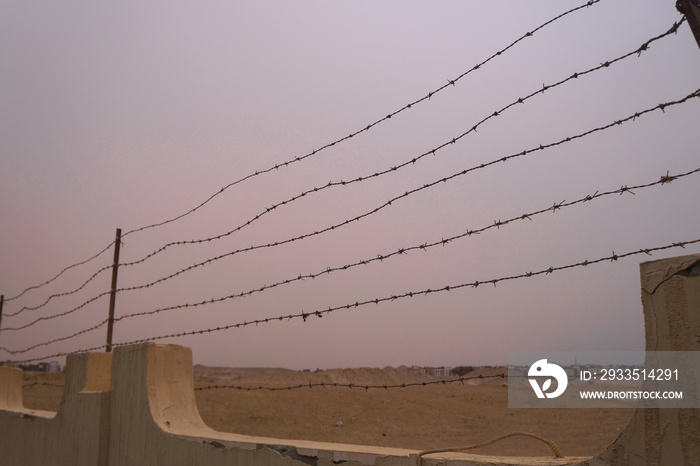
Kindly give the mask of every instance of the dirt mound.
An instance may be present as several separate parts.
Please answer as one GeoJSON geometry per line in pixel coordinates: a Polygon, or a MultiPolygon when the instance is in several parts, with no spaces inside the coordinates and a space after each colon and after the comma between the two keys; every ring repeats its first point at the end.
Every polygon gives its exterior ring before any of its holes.
{"type": "MultiPolygon", "coordinates": [[[[352,384],[358,386],[388,386],[420,384],[432,384],[438,381],[459,379],[458,375],[442,376],[427,375],[403,366],[398,367],[333,369],[310,371],[296,371],[278,368],[238,368],[210,367],[198,365],[194,367],[195,378],[201,383],[228,384],[249,387],[267,386],[272,387],[281,387],[311,384],[346,385],[352,384]]],[[[505,367],[479,367],[463,376],[463,384],[474,385],[488,384],[493,385],[501,385],[505,383],[504,378],[494,377],[506,372],[505,367]]]]}
{"type": "Polygon", "coordinates": [[[193,369],[195,378],[201,381],[222,382],[230,382],[248,379],[252,381],[259,380],[285,380],[292,379],[298,375],[298,371],[280,368],[239,368],[217,367],[211,367],[200,365],[195,365],[193,369]]]}
{"type": "Polygon", "coordinates": [[[286,369],[272,368],[230,368],[195,366],[194,375],[198,382],[208,382],[220,384],[230,384],[242,386],[259,386],[280,387],[310,384],[314,385],[325,384],[331,385],[335,384],[346,385],[350,384],[363,386],[374,385],[393,385],[419,383],[432,380],[433,377],[417,374],[406,368],[399,368],[387,367],[382,369],[374,368],[335,369],[311,371],[294,371],[286,369]]]}

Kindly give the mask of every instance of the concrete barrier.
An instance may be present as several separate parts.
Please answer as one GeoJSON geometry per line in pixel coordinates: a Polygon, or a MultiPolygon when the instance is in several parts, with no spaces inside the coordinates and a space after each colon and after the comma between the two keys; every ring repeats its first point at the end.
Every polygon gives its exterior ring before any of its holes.
{"type": "MultiPolygon", "coordinates": [[[[437,453],[419,457],[418,451],[404,449],[256,437],[213,431],[202,420],[195,404],[191,350],[181,346],[146,343],[117,348],[113,354],[97,353],[70,355],[67,360],[64,395],[58,413],[25,409],[22,404],[22,373],[17,369],[0,366],[0,465],[25,466],[196,466],[253,465],[286,466],[299,465],[330,466],[337,465],[416,466],[420,464],[479,465],[687,465],[700,465],[700,409],[641,409],[636,411],[630,423],[611,446],[594,458],[500,457],[460,453],[437,453]]],[[[700,351],[700,254],[644,263],[640,266],[647,351],[700,351]]]]}
{"type": "MultiPolygon", "coordinates": [[[[646,351],[700,351],[700,254],[641,263],[640,268],[646,344],[646,351]]],[[[640,465],[700,465],[700,409],[637,409],[628,425],[615,442],[594,460],[583,464],[640,465]]]]}

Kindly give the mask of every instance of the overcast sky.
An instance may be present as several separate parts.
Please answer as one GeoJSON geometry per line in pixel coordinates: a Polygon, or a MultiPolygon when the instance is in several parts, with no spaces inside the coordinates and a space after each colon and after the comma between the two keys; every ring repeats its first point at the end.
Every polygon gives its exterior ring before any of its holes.
{"type": "MultiPolygon", "coordinates": [[[[415,365],[504,364],[510,350],[640,350],[645,348],[638,273],[641,261],[700,252],[699,244],[526,278],[339,309],[319,317],[312,313],[364,301],[497,279],[700,238],[700,174],[523,218],[525,214],[626,186],[641,185],[700,168],[700,98],[644,114],[624,124],[475,170],[395,200],[373,214],[323,233],[273,247],[244,250],[307,235],[372,211],[404,193],[485,163],[564,140],[691,94],[699,88],[700,52],[687,24],[637,54],[547,90],[501,112],[508,105],[543,88],[634,51],[681,19],[672,1],[604,0],[561,18],[426,99],[359,134],[291,164],[283,165],[362,129],[456,79],[524,35],[583,1],[420,2],[402,1],[111,2],[1,2],[0,11],[0,291],[6,298],[0,346],[17,351],[95,326],[108,317],[108,295],[82,305],[110,288],[110,271],[102,271],[78,292],[53,298],[38,310],[18,310],[43,304],[50,295],[71,292],[112,261],[112,249],[44,286],[13,297],[103,250],[122,228],[121,263],[139,261],[168,243],[227,236],[199,244],[173,245],[137,265],[120,267],[118,287],[139,287],[222,255],[226,256],[148,287],[116,294],[116,317],[261,290],[251,295],[121,320],[114,327],[115,344],[301,313],[311,316],[158,341],[190,346],[197,364],[310,368],[415,365]],[[423,250],[410,249],[518,217],[515,221],[423,250]],[[218,192],[205,206],[178,220],[139,232],[134,230],[183,215],[218,192]],[[325,188],[298,198],[302,192],[361,177],[363,181],[325,188]],[[420,158],[458,137],[495,112],[500,112],[448,146],[420,158]],[[71,310],[66,316],[44,320],[22,330],[6,330],[71,310]],[[416,162],[381,176],[364,178],[416,158],[416,162]],[[407,253],[342,269],[402,249],[407,253]],[[280,167],[231,186],[232,182],[275,166],[280,167]],[[298,279],[330,268],[328,275],[298,279]]],[[[104,345],[106,325],[73,338],[12,355],[0,350],[0,359],[42,358],[104,345]]]]}

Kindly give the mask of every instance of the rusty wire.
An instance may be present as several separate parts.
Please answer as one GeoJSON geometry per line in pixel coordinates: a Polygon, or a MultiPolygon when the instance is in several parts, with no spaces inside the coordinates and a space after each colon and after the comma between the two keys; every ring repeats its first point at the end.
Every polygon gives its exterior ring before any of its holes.
{"type": "Polygon", "coordinates": [[[648,40],[636,49],[614,59],[605,61],[596,66],[583,71],[575,72],[567,77],[549,85],[545,84],[541,87],[530,93],[513,101],[507,105],[488,114],[469,129],[431,149],[409,159],[399,164],[374,173],[347,180],[331,181],[326,184],[308,189],[290,198],[278,202],[266,208],[245,222],[231,230],[215,236],[201,239],[176,241],[168,243],[138,260],[121,264],[123,266],[133,266],[141,263],[173,246],[178,246],[207,243],[227,237],[247,227],[267,214],[307,196],[316,194],[330,188],[342,187],[380,177],[410,166],[414,166],[416,162],[430,155],[434,156],[441,150],[454,144],[466,136],[477,131],[480,126],[492,119],[502,115],[506,111],[550,90],[576,79],[606,68],[634,55],[640,56],[643,52],[648,50],[651,43],[676,33],[683,20],[673,24],[669,30],[648,40]]]}
{"type": "MultiPolygon", "coordinates": [[[[33,307],[25,306],[13,313],[4,314],[4,317],[13,317],[18,315],[25,311],[29,310],[30,311],[37,310],[49,304],[52,299],[71,295],[78,292],[84,288],[94,279],[104,271],[112,269],[114,265],[109,265],[99,269],[89,278],[77,288],[70,291],[50,295],[42,304],[33,307]]],[[[101,294],[88,302],[88,303],[102,296],[101,294]]],[[[110,248],[107,248],[100,253],[104,252],[110,248]]],[[[64,271],[69,269],[67,267],[64,271]]],[[[110,247],[115,243],[113,242],[110,247]]]]}
{"type": "Polygon", "coordinates": [[[28,388],[33,388],[37,386],[46,386],[50,387],[63,388],[65,384],[59,384],[47,382],[34,381],[34,382],[28,384],[24,384],[22,387],[23,389],[28,388]]]}
{"type": "MultiPolygon", "coordinates": [[[[665,113],[667,108],[684,103],[689,100],[700,96],[700,88],[692,93],[681,99],[660,104],[635,113],[626,117],[572,136],[567,137],[556,142],[544,144],[465,169],[408,191],[385,202],[381,205],[367,212],[322,229],[283,240],[275,242],[252,246],[228,252],[184,268],[178,271],[145,284],[129,287],[119,288],[116,292],[132,291],[149,288],[195,269],[234,255],[259,249],[270,248],[298,241],[332,231],[374,214],[390,206],[396,201],[410,196],[416,193],[475,171],[482,169],[539,151],[562,145],[588,136],[637,119],[647,114],[660,110],[665,113]]],[[[9,328],[4,330],[20,330],[31,326],[39,322],[53,319],[73,313],[102,297],[109,295],[111,291],[106,291],[91,298],[79,305],[69,310],[50,316],[40,317],[29,323],[20,327],[9,328]]],[[[93,330],[104,324],[104,322],[91,329],[93,330]]],[[[215,302],[213,299],[208,302],[215,302]]]]}
{"type": "MultiPolygon", "coordinates": [[[[98,329],[108,323],[109,319],[105,319],[93,326],[76,332],[70,335],[62,337],[55,338],[49,341],[36,344],[21,350],[10,350],[0,346],[0,350],[4,351],[10,354],[18,354],[25,353],[33,349],[44,346],[47,346],[51,344],[72,339],[81,335],[98,329]]],[[[20,362],[29,362],[40,359],[36,359],[32,360],[18,361],[20,362]]],[[[63,354],[58,354],[59,357],[63,354]]]]}
{"type": "MultiPolygon", "coordinates": [[[[640,56],[642,52],[647,51],[651,43],[676,33],[684,18],[665,32],[650,39],[637,48],[612,60],[608,60],[584,71],[577,72],[551,85],[544,85],[531,93],[512,102],[500,109],[490,113],[466,131],[438,146],[400,164],[369,175],[357,177],[353,179],[330,182],[322,186],[318,186],[272,205],[232,230],[209,238],[169,242],[138,260],[119,264],[123,267],[134,266],[144,262],[171,247],[176,246],[207,243],[227,237],[243,229],[279,207],[288,205],[306,196],[318,193],[326,189],[340,186],[344,186],[380,177],[397,171],[408,166],[413,166],[416,162],[429,155],[435,155],[441,150],[455,143],[471,133],[476,132],[481,125],[493,118],[499,116],[504,112],[535,97],[575,79],[609,67],[614,64],[634,55],[640,56]]],[[[14,313],[6,314],[6,317],[13,317],[27,310],[37,310],[45,306],[54,298],[71,295],[81,290],[102,272],[112,269],[112,264],[100,269],[77,288],[70,291],[50,295],[43,303],[32,307],[26,306],[14,313]]],[[[138,287],[124,288],[117,291],[129,291],[151,286],[174,277],[197,267],[237,253],[262,247],[270,247],[297,240],[296,239],[235,251],[187,268],[149,284],[138,287]]],[[[330,231],[374,213],[389,205],[396,200],[423,189],[418,189],[393,199],[383,206],[367,214],[340,224],[335,225],[316,233],[302,236],[301,239],[330,231]]],[[[431,185],[446,181],[451,178],[447,177],[436,182],[431,185]]],[[[102,296],[100,295],[85,303],[87,304],[102,296]]]]}
{"type": "MultiPolygon", "coordinates": [[[[341,310],[354,309],[372,304],[377,304],[409,298],[452,291],[465,288],[477,288],[482,285],[492,284],[495,288],[497,283],[550,274],[565,270],[597,264],[608,261],[615,262],[621,259],[643,254],[651,256],[653,252],[677,248],[700,243],[700,239],[676,242],[663,246],[641,249],[619,254],[614,252],[610,255],[593,260],[586,260],[561,266],[554,266],[536,271],[529,271],[515,275],[443,286],[439,288],[431,289],[417,290],[336,306],[307,312],[303,310],[297,313],[251,320],[210,328],[180,332],[113,344],[114,347],[124,346],[165,339],[204,334],[255,325],[286,321],[297,319],[307,320],[314,317],[321,318],[325,315],[341,310]]],[[[57,353],[46,356],[17,361],[21,363],[41,360],[103,349],[102,345],[64,353],[57,353]]],[[[0,350],[13,354],[24,353],[41,346],[45,346],[58,341],[66,340],[91,330],[87,329],[66,337],[38,344],[22,350],[10,350],[0,346],[0,350]]],[[[92,328],[99,328],[105,321],[92,328]]]]}
{"type": "MultiPolygon", "coordinates": [[[[459,382],[463,385],[465,381],[493,379],[498,378],[502,379],[519,378],[523,378],[526,376],[510,376],[504,373],[485,375],[464,376],[448,379],[443,379],[419,382],[409,382],[393,384],[367,384],[347,383],[325,382],[312,382],[288,386],[251,386],[228,384],[218,384],[195,387],[193,391],[200,391],[222,389],[227,389],[245,391],[285,391],[310,388],[338,388],[361,389],[368,391],[371,389],[392,389],[416,387],[422,387],[434,385],[445,385],[459,382]]],[[[23,385],[23,388],[32,388],[36,386],[45,386],[62,388],[66,385],[39,381],[34,382],[23,385]]]]}
{"type": "Polygon", "coordinates": [[[562,145],[634,120],[649,113],[659,110],[663,112],[669,107],[684,103],[691,99],[700,97],[700,88],[680,100],[659,104],[654,107],[634,113],[625,118],[616,120],[607,124],[552,143],[541,144],[536,147],[496,159],[489,162],[480,164],[407,191],[403,194],[393,197],[379,206],[364,213],[316,231],[279,241],[239,249],[216,256],[190,266],[146,284],[123,288],[117,291],[129,291],[147,288],[176,277],[191,270],[201,267],[234,255],[259,249],[270,248],[299,241],[311,237],[339,229],[354,222],[359,221],[376,213],[390,206],[395,202],[427,189],[431,188],[441,183],[447,182],[472,172],[482,169],[539,151],[562,145]]]}
{"type": "Polygon", "coordinates": [[[504,220],[496,220],[492,223],[477,229],[468,229],[462,233],[448,237],[443,237],[439,240],[400,248],[389,253],[381,254],[352,263],[334,267],[329,267],[314,273],[304,274],[247,291],[232,294],[218,298],[209,299],[199,302],[176,305],[137,313],[125,314],[115,319],[115,322],[133,317],[151,315],[166,311],[197,307],[243,297],[309,278],[314,279],[323,275],[346,270],[360,266],[364,266],[377,261],[381,261],[419,250],[423,251],[438,246],[443,246],[455,240],[470,237],[494,228],[498,229],[511,223],[527,219],[531,221],[533,217],[549,212],[555,213],[561,209],[615,194],[633,193],[639,190],[655,186],[659,186],[669,183],[674,180],[683,178],[700,172],[700,167],[685,173],[676,175],[669,175],[669,171],[654,182],[630,186],[622,185],[619,189],[603,192],[597,191],[593,194],[568,202],[564,200],[545,208],[520,215],[504,220]]]}
{"type": "Polygon", "coordinates": [[[572,13],[590,7],[601,0],[589,0],[584,4],[569,10],[553,18],[531,31],[526,33],[504,48],[495,53],[485,60],[453,79],[448,80],[447,83],[432,91],[426,95],[379,119],[358,130],[324,145],[306,154],[275,165],[266,169],[257,171],[229,184],[221,189],[199,205],[187,212],[168,220],[129,231],[125,235],[173,222],[194,212],[231,187],[254,177],[271,172],[316,155],[322,151],[352,138],[360,134],[368,131],[372,128],[411,108],[420,103],[431,100],[433,96],[447,88],[454,85],[465,76],[479,69],[484,65],[507,51],[526,38],[532,36],[539,30],[572,13]]]}
{"type": "MultiPolygon", "coordinates": [[[[37,289],[51,283],[60,277],[64,273],[71,269],[81,266],[95,259],[110,249],[114,245],[114,241],[113,241],[98,253],[87,259],[81,262],[76,263],[66,267],[52,278],[40,284],[32,286],[27,288],[17,295],[13,297],[4,299],[4,303],[18,299],[26,293],[34,289],[37,289]]],[[[81,286],[77,289],[54,297],[72,294],[80,290],[85,286],[103,271],[110,267],[106,267],[98,270],[81,286]]],[[[11,317],[19,314],[25,310],[29,310],[29,308],[24,307],[17,312],[4,314],[4,317],[11,317]]],[[[36,308],[42,307],[47,303],[45,303],[36,308]]]]}
{"type": "MultiPolygon", "coordinates": [[[[582,137],[586,136],[595,132],[608,129],[615,125],[619,125],[628,121],[633,120],[645,114],[659,109],[663,111],[670,106],[685,102],[689,99],[700,96],[700,89],[681,100],[658,105],[653,108],[638,112],[631,116],[622,120],[618,120],[608,125],[594,129],[578,135],[567,138],[555,143],[544,145],[499,159],[491,162],[474,167],[441,179],[434,182],[415,189],[391,200],[374,210],[353,219],[347,220],[335,226],[316,232],[289,239],[285,241],[252,247],[231,252],[224,255],[209,259],[208,261],[189,267],[169,276],[149,284],[135,287],[121,289],[117,291],[128,291],[137,289],[146,288],[160,282],[176,276],[194,268],[236,253],[243,252],[264,247],[270,247],[294,241],[325,232],[372,214],[389,205],[394,201],[402,198],[421,190],[429,188],[441,182],[444,182],[468,172],[486,167],[499,162],[504,162],[512,158],[522,156],[539,150],[543,150],[582,137]]],[[[330,308],[309,313],[296,314],[241,323],[228,326],[157,337],[126,343],[121,343],[116,346],[173,337],[203,333],[214,331],[225,330],[230,328],[270,322],[276,320],[292,319],[301,317],[305,322],[307,318],[315,315],[319,317],[326,313],[345,308],[356,307],[363,305],[408,297],[412,297],[419,294],[427,294],[435,292],[448,291],[466,286],[472,286],[477,287],[481,282],[473,282],[475,283],[449,286],[436,290],[426,290],[414,292],[410,292],[403,295],[381,298],[352,305],[341,306],[336,308],[330,308]]],[[[694,170],[685,174],[673,176],[667,174],[654,183],[632,187],[623,186],[617,190],[599,194],[598,192],[591,196],[586,197],[570,203],[563,201],[559,203],[555,203],[549,208],[508,220],[502,222],[500,219],[493,224],[478,230],[473,230],[453,238],[452,239],[469,235],[495,227],[497,228],[510,222],[527,218],[532,215],[536,215],[548,211],[556,212],[560,208],[583,202],[603,196],[615,193],[622,194],[626,192],[632,192],[632,189],[638,189],[654,185],[667,183],[679,177],[688,175],[696,172],[699,170],[694,170]]],[[[612,256],[594,261],[582,263],[556,268],[551,268],[547,270],[534,273],[529,273],[524,275],[490,280],[482,283],[491,283],[495,286],[498,281],[509,280],[537,275],[544,273],[550,273],[557,270],[591,264],[605,260],[614,260],[631,255],[644,253],[648,254],[652,251],[674,247],[682,247],[687,244],[697,243],[699,240],[689,242],[677,243],[667,246],[659,248],[645,249],[635,252],[622,255],[617,255],[613,252],[612,256]]],[[[14,354],[28,351],[37,347],[46,345],[60,341],[67,340],[100,327],[108,321],[106,320],[88,329],[82,330],[72,335],[36,345],[24,350],[15,351],[11,351],[4,348],[0,349],[14,354]]],[[[404,248],[389,254],[357,263],[331,269],[307,276],[312,278],[321,274],[343,269],[353,266],[362,265],[367,262],[377,260],[381,260],[388,257],[405,253],[409,248],[404,248]]],[[[44,318],[38,319],[32,323],[20,328],[4,329],[7,330],[18,330],[30,326],[39,321],[51,319],[65,315],[75,311],[109,293],[104,293],[93,298],[87,302],[67,312],[44,318]]],[[[289,280],[236,295],[232,295],[221,300],[261,291],[265,289],[298,280],[298,278],[289,280]]],[[[555,85],[545,86],[540,90],[528,96],[528,98],[546,91],[546,90],[582,75],[578,73],[555,85]]],[[[213,302],[215,300],[209,300],[202,303],[181,305],[173,308],[192,307],[213,302]]],[[[415,246],[411,249],[430,247],[441,244],[447,244],[444,239],[439,242],[428,245],[415,246]]],[[[152,314],[169,308],[143,313],[123,316],[117,320],[138,315],[152,314]]],[[[479,125],[485,121],[495,116],[498,116],[499,112],[495,113],[484,119],[462,136],[473,130],[479,125]]],[[[635,53],[640,53],[647,49],[649,41],[645,45],[625,56],[625,57],[635,53]]],[[[427,153],[432,153],[449,144],[455,143],[456,138],[451,141],[444,144],[433,151],[427,153]]],[[[675,31],[680,23],[678,23],[663,36],[670,34],[675,31]]],[[[607,67],[613,62],[606,62],[594,69],[600,69],[603,67],[607,67]]],[[[92,350],[100,347],[83,350],[79,350],[74,353],[78,353],[92,350]]],[[[253,220],[273,209],[275,207],[268,209],[253,220]]],[[[108,247],[93,258],[98,256],[111,247],[111,243],[108,247]]],[[[70,268],[82,264],[82,263],[64,269],[61,274],[70,268]]],[[[348,184],[348,182],[339,182],[334,185],[348,184]]],[[[217,237],[204,240],[195,240],[202,242],[217,238],[217,237]]],[[[36,287],[28,288],[25,292],[43,285],[40,285],[36,287]]],[[[39,360],[44,358],[35,358],[27,361],[39,360]]],[[[355,180],[349,182],[361,181],[364,179],[362,178],[355,180]]],[[[504,110],[515,104],[515,103],[506,106],[504,110]]],[[[98,271],[89,281],[102,271],[98,271]]],[[[326,187],[314,189],[315,192],[326,187]]],[[[20,311],[14,314],[8,314],[8,316],[19,314],[20,311]]],[[[407,163],[415,163],[414,159],[407,163]]],[[[86,282],[80,289],[81,289],[88,283],[86,282]]],[[[283,205],[288,200],[278,205],[283,205]]],[[[62,356],[60,353],[54,356],[62,356]]],[[[372,175],[373,176],[380,176],[380,174],[372,175]]],[[[63,294],[58,296],[72,293],[73,292],[63,294]]],[[[131,264],[121,264],[124,265],[133,265],[131,264]]],[[[391,171],[396,170],[393,167],[391,171]]]]}
{"type": "MultiPolygon", "coordinates": [[[[506,47],[494,53],[489,57],[453,79],[449,79],[447,83],[432,91],[419,99],[415,100],[358,130],[324,145],[302,156],[298,156],[263,170],[259,170],[242,178],[230,183],[213,194],[197,206],[184,213],[170,219],[131,230],[123,234],[122,238],[137,232],[157,227],[174,222],[193,213],[230,188],[257,176],[272,172],[315,155],[328,148],[343,142],[363,133],[422,102],[430,101],[432,97],[449,87],[453,86],[464,77],[475,71],[506,52],[525,39],[532,36],[541,29],[572,13],[590,7],[601,0],[589,0],[584,4],[560,14],[521,36],[506,47]]],[[[66,267],[52,278],[37,285],[31,286],[25,289],[17,295],[5,299],[5,303],[15,300],[32,290],[40,288],[54,281],[67,271],[94,260],[112,247],[113,241],[97,254],[85,260],[66,267]]],[[[57,297],[72,294],[80,290],[100,273],[112,267],[108,266],[99,270],[85,283],[79,288],[73,291],[52,296],[57,297]]],[[[9,318],[26,310],[33,310],[42,307],[47,303],[31,308],[23,308],[15,313],[4,315],[9,318]]]]}
{"type": "Polygon", "coordinates": [[[642,254],[651,255],[652,252],[679,247],[684,248],[686,245],[700,243],[700,238],[689,241],[677,242],[662,247],[646,248],[621,254],[617,254],[613,251],[612,255],[593,260],[585,260],[577,263],[554,267],[554,266],[534,272],[532,271],[510,276],[445,286],[435,289],[429,289],[414,291],[410,291],[399,294],[350,303],[343,305],[307,312],[303,311],[293,314],[241,322],[218,327],[148,338],[115,345],[121,346],[168,338],[208,333],[253,325],[263,324],[278,321],[285,321],[302,318],[304,322],[310,318],[316,317],[320,318],[327,314],[344,309],[356,308],[372,304],[376,304],[424,295],[425,296],[435,293],[447,292],[463,288],[471,287],[475,288],[483,284],[491,284],[495,287],[499,282],[550,274],[555,272],[573,268],[582,267],[608,261],[614,262],[620,259],[642,254]]]}
{"type": "Polygon", "coordinates": [[[458,382],[462,384],[466,381],[498,378],[504,379],[508,376],[504,373],[488,375],[462,376],[457,378],[418,382],[410,382],[395,384],[368,384],[370,385],[351,383],[319,382],[312,382],[288,386],[265,386],[225,385],[210,385],[196,388],[193,390],[198,391],[220,389],[231,389],[243,391],[254,391],[258,390],[269,391],[280,391],[319,387],[326,388],[356,388],[368,390],[373,389],[390,389],[416,387],[420,387],[458,382]]]}

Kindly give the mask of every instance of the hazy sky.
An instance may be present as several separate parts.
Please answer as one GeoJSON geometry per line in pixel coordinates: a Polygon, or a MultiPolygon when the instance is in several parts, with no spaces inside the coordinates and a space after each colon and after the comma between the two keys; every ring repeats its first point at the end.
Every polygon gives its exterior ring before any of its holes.
{"type": "MultiPolygon", "coordinates": [[[[8,315],[44,303],[50,295],[71,292],[112,261],[112,249],[45,286],[14,297],[107,247],[119,227],[124,233],[182,215],[236,180],[300,157],[359,130],[450,82],[525,34],[583,1],[420,2],[402,1],[111,2],[0,2],[0,291],[6,298],[0,346],[17,351],[94,326],[108,317],[108,295],[63,316],[42,321],[23,330],[5,330],[72,310],[110,288],[110,271],[100,273],[78,292],[52,299],[39,309],[8,315]]],[[[121,320],[114,325],[114,343],[331,308],[408,293],[506,277],[700,238],[700,173],[630,193],[611,195],[514,222],[444,244],[302,280],[286,281],[452,237],[558,204],[700,168],[700,99],[695,98],[600,132],[467,173],[394,201],[375,213],[328,232],[278,246],[238,252],[149,287],[117,293],[117,317],[264,289],[249,296],[121,320]]],[[[571,137],[692,94],[700,87],[700,53],[687,24],[641,53],[538,94],[486,121],[456,142],[389,174],[313,192],[266,213],[266,209],[314,188],[368,176],[403,163],[442,146],[521,97],[633,51],[681,19],[672,1],[603,0],[550,24],[440,92],[366,131],[302,160],[231,186],[193,213],[167,225],[130,233],[123,239],[121,263],[137,261],[169,242],[211,238],[244,226],[226,237],[199,244],[175,245],[137,265],[119,268],[119,288],[144,285],[215,257],[312,233],[374,210],[406,192],[470,168],[571,137]]],[[[192,346],[195,362],[212,365],[312,368],[401,365],[503,364],[510,350],[639,350],[645,348],[639,282],[640,261],[700,252],[699,244],[539,276],[399,299],[329,313],[159,341],[192,346]]],[[[106,326],[80,336],[13,355],[0,350],[0,360],[37,358],[99,346],[105,342],[106,326]]]]}

